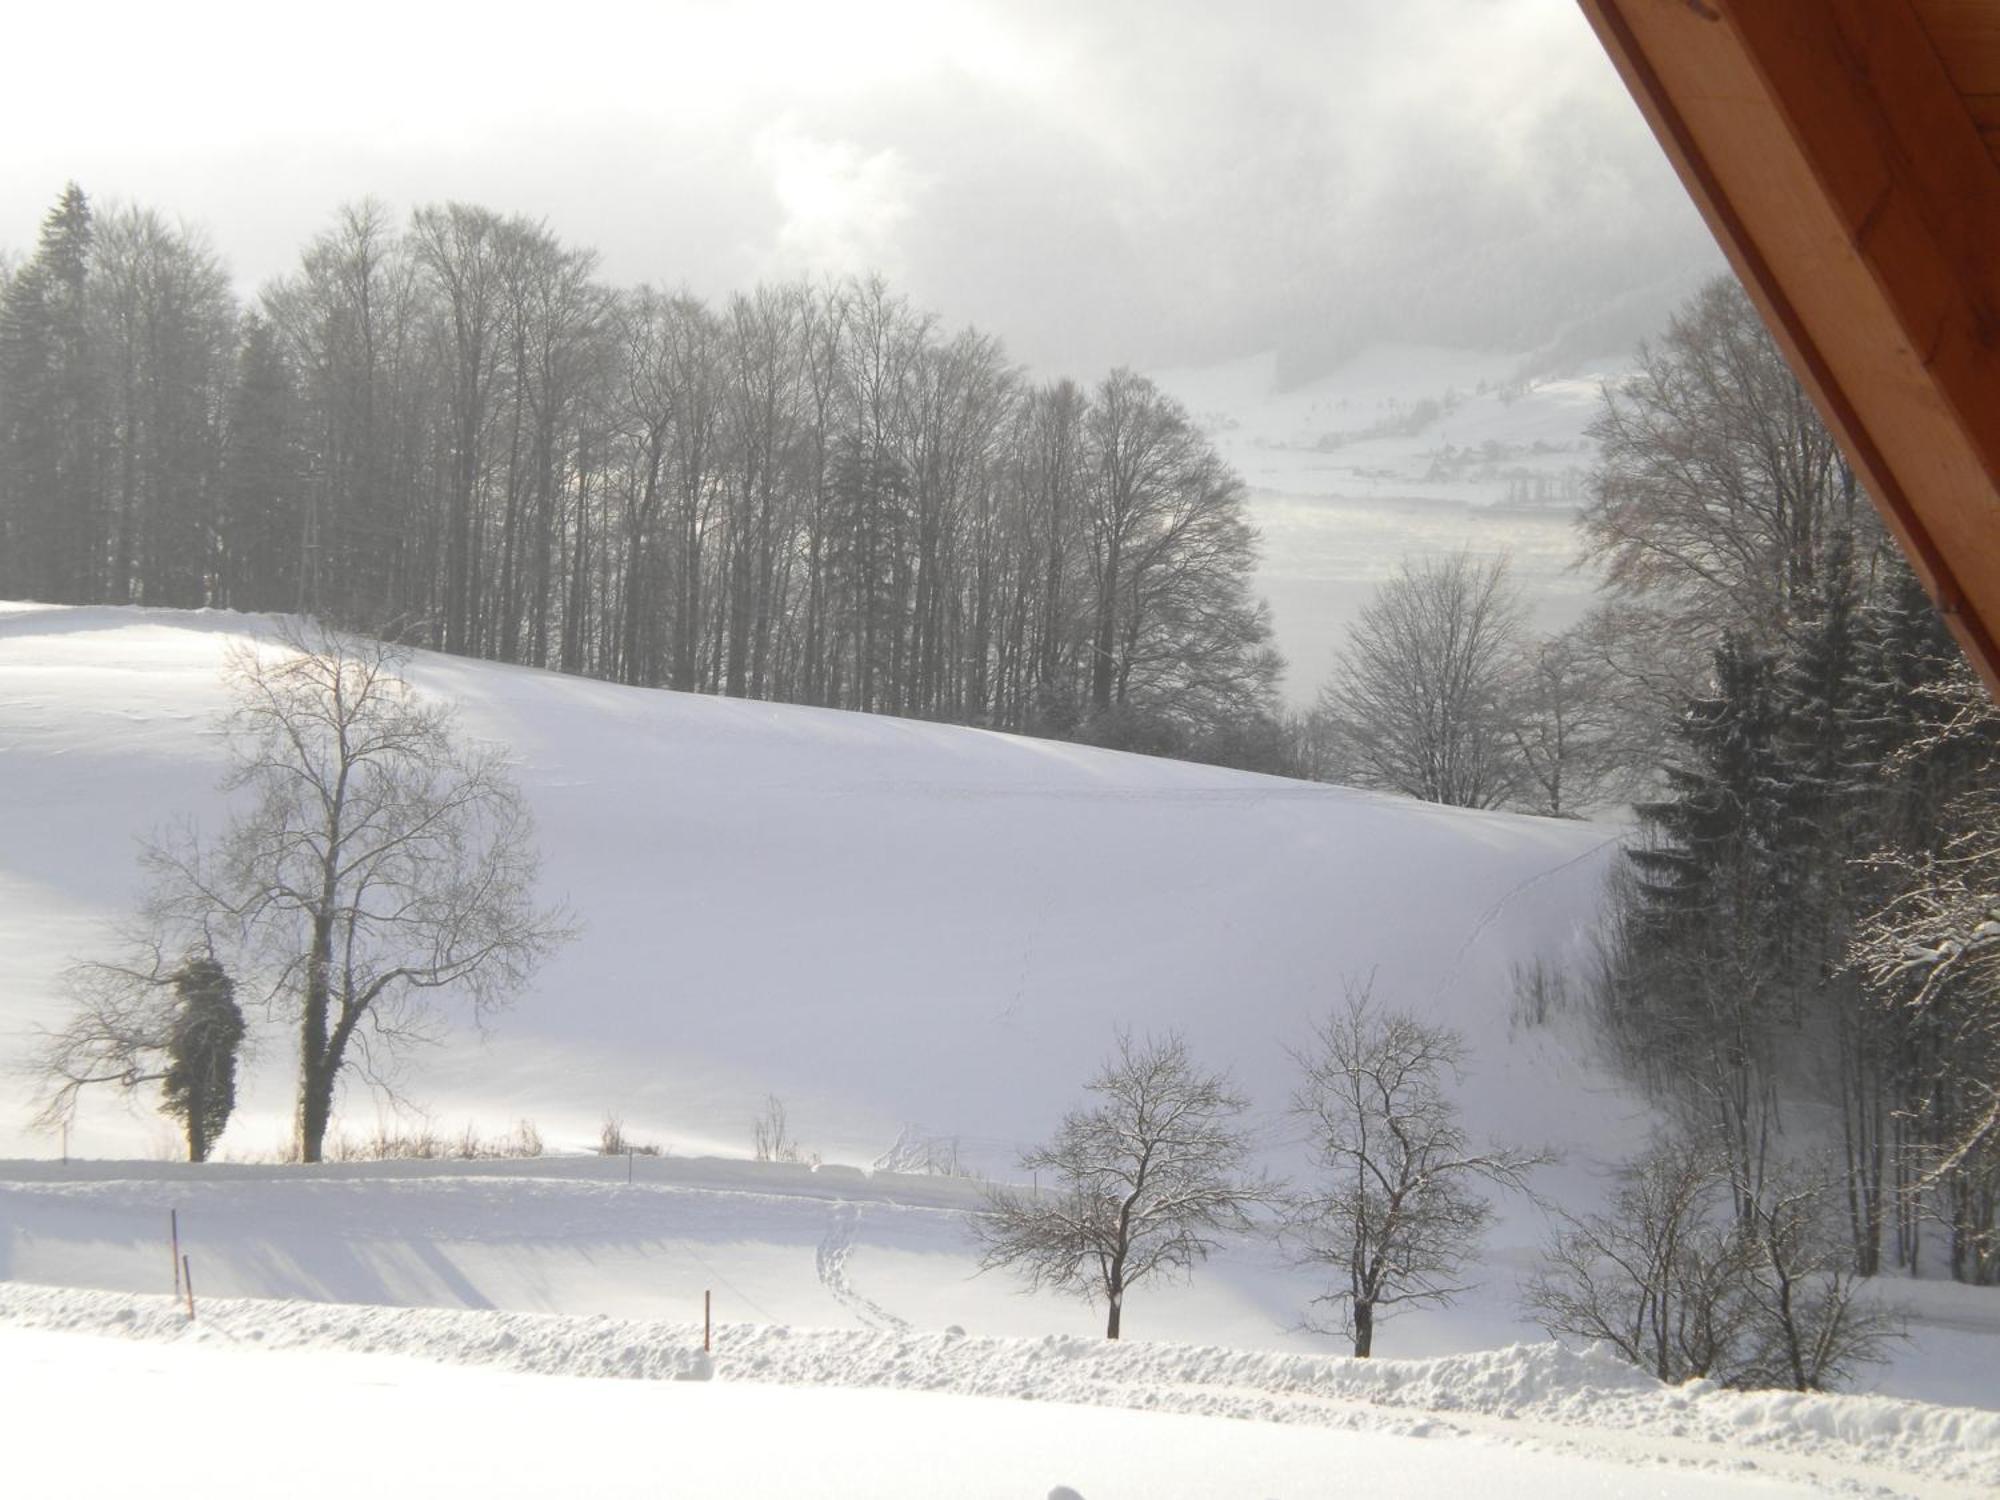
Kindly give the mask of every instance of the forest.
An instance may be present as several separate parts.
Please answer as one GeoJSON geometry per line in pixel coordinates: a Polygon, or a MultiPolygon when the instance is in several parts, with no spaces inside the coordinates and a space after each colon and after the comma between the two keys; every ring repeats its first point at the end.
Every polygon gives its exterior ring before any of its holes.
{"type": "Polygon", "coordinates": [[[341,208],[291,271],[241,306],[222,260],[202,236],[142,207],[97,210],[74,184],[47,215],[37,247],[0,286],[0,596],[300,612],[412,644],[639,684],[912,716],[1240,762],[1247,746],[1273,744],[1278,657],[1249,579],[1257,551],[1238,482],[1178,405],[1138,374],[1116,370],[1092,385],[1028,380],[990,334],[944,328],[876,278],[759,286],[713,307],[682,291],[605,285],[592,251],[562,243],[545,225],[463,204],[420,207],[401,225],[374,202],[341,208]]]}
{"type": "Polygon", "coordinates": [[[1755,1228],[1805,1192],[1840,1226],[1859,1274],[1895,1269],[1990,1285],[2000,1280],[2000,808],[2000,716],[1738,285],[1713,282],[1642,352],[1635,376],[1609,393],[1594,429],[1600,458],[1581,520],[1585,545],[1608,569],[1608,600],[1579,635],[1633,726],[1628,755],[1645,774],[1590,985],[1603,1035],[1628,1072],[1719,1160],[1738,1223],[1755,1228]]]}

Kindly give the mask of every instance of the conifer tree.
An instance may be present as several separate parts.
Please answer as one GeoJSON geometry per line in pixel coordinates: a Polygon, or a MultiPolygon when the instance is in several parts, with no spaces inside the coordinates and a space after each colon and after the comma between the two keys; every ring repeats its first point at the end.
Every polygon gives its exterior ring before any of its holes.
{"type": "Polygon", "coordinates": [[[204,1162],[225,1128],[235,1105],[236,1063],[246,1024],[234,996],[234,983],[213,955],[204,954],[191,958],[174,976],[175,1005],[166,1038],[167,1067],[163,1081],[163,1109],[183,1121],[190,1161],[204,1162]]]}
{"type": "Polygon", "coordinates": [[[93,597],[101,569],[104,543],[99,467],[102,412],[86,291],[94,236],[92,210],[82,189],[71,182],[44,221],[35,254],[10,281],[0,305],[0,584],[7,593],[63,602],[87,602],[93,597]]]}
{"type": "Polygon", "coordinates": [[[1677,763],[1664,769],[1671,797],[1638,805],[1640,821],[1658,836],[1654,844],[1632,852],[1648,910],[1661,921],[1679,925],[1718,919],[1729,913],[1731,902],[1756,899],[1749,888],[1731,881],[1731,867],[1745,857],[1768,852],[1779,822],[1778,794],[1781,778],[1777,733],[1779,718],[1771,655],[1732,635],[1715,652],[1712,691],[1692,702],[1676,733],[1684,748],[1677,763]]]}
{"type": "Polygon", "coordinates": [[[1671,796],[1636,809],[1651,839],[1629,852],[1635,873],[1629,934],[1616,987],[1624,1041],[1656,1080],[1663,1077],[1696,1128],[1717,1133],[1732,1158],[1740,1214],[1750,1213],[1771,1152],[1777,1124],[1778,1062],[1793,1009],[1786,977],[1788,873],[1779,850],[1783,819],[1778,700],[1773,655],[1732,635],[1715,651],[1713,689],[1693,702],[1678,731],[1684,752],[1666,772],[1671,796]]]}

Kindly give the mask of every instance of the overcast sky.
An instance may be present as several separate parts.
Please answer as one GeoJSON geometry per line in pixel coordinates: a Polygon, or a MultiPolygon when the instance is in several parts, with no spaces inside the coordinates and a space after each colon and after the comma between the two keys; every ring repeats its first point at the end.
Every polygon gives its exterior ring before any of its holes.
{"type": "Polygon", "coordinates": [[[922,306],[1001,334],[1016,357],[1045,372],[1189,364],[1276,348],[1303,374],[1384,333],[1507,348],[1533,348],[1568,318],[1658,285],[1714,252],[1572,0],[1068,0],[872,0],[868,3],[603,3],[278,5],[42,6],[8,20],[9,79],[0,101],[0,246],[27,251],[46,206],[72,176],[98,199],[147,202],[204,228],[247,290],[284,271],[338,203],[372,193],[398,208],[455,197],[546,219],[564,239],[598,248],[609,279],[687,285],[707,296],[787,273],[880,269],[922,306]]]}

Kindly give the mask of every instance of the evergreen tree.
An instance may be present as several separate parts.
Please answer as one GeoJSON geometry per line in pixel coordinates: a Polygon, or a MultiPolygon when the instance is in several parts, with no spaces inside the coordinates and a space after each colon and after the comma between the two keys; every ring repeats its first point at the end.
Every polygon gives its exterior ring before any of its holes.
{"type": "Polygon", "coordinates": [[[1796,629],[1780,675],[1784,811],[1779,844],[1791,896],[1784,913],[1789,975],[1803,1019],[1800,1080],[1838,1119],[1849,1235],[1856,1266],[1866,1275],[1878,1271],[1888,1206],[1886,1173],[1892,1132],[1897,1042],[1892,1023],[1848,961],[1884,777],[1886,746],[1871,729],[1890,726],[1870,705],[1871,677],[1878,651],[1874,621],[1855,573],[1852,539],[1838,535],[1828,546],[1814,590],[1796,629]]]}
{"type": "Polygon", "coordinates": [[[1821,574],[1781,671],[1780,694],[1783,701],[1783,749],[1787,765],[1791,811],[1788,840],[1811,844],[1843,830],[1852,807],[1873,778],[1873,765],[1866,756],[1860,726],[1865,709],[1868,625],[1854,572],[1852,540],[1843,534],[1826,551],[1821,574]]]}
{"type": "Polygon", "coordinates": [[[95,231],[85,193],[72,182],[43,223],[36,253],[9,282],[0,304],[0,582],[6,593],[58,602],[89,602],[99,585],[105,551],[100,477],[102,406],[88,307],[88,277],[95,231]]]}
{"type": "Polygon", "coordinates": [[[1768,861],[1781,824],[1780,791],[1783,775],[1778,742],[1779,712],[1772,655],[1732,635],[1715,650],[1712,691],[1692,702],[1676,733],[1684,748],[1678,763],[1664,769],[1671,796],[1636,807],[1641,823],[1656,836],[1650,845],[1634,849],[1631,858],[1640,871],[1639,887],[1647,914],[1664,927],[1683,928],[1757,910],[1768,904],[1757,865],[1768,861]]]}
{"type": "Polygon", "coordinates": [[[1782,852],[1784,770],[1779,747],[1780,712],[1773,655],[1731,634],[1715,652],[1712,690],[1692,703],[1677,732],[1684,752],[1665,772],[1672,796],[1636,808],[1649,839],[1629,852],[1635,872],[1627,938],[1614,988],[1622,1037],[1636,1065],[1664,1088],[1697,1129],[1716,1134],[1730,1154],[1740,1215],[1751,1214],[1777,1131],[1779,1062],[1796,1012],[1789,976],[1788,906],[1795,882],[1782,852]]]}
{"type": "Polygon", "coordinates": [[[163,1109],[184,1123],[190,1161],[204,1162],[226,1126],[235,1104],[236,1061],[246,1025],[234,997],[234,983],[214,956],[205,954],[190,959],[174,976],[175,1004],[166,1038],[167,1069],[163,1081],[163,1109]]]}

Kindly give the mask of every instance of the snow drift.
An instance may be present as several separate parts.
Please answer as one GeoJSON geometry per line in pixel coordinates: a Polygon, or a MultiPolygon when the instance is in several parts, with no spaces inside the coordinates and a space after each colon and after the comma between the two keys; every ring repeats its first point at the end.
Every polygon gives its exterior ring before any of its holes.
{"type": "Polygon", "coordinates": [[[1804,1460],[1826,1477],[1926,1488],[1922,1480],[1981,1489],[2000,1486],[2000,1415],[1871,1397],[1724,1392],[1703,1385],[1668,1388],[1606,1353],[1577,1354],[1549,1343],[1426,1360],[1359,1360],[1173,1345],[1135,1345],[1053,1336],[1040,1339],[973,1338],[954,1332],[812,1331],[765,1325],[717,1328],[712,1355],[702,1351],[700,1325],[480,1312],[337,1307],[265,1301],[206,1301],[192,1324],[171,1298],[0,1286],[0,1325],[232,1347],[394,1354],[552,1375],[857,1387],[1005,1397],[1421,1435],[1437,1427],[1620,1448],[1623,1456],[1737,1467],[1746,1451],[1804,1460]]]}

